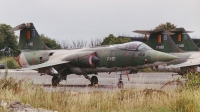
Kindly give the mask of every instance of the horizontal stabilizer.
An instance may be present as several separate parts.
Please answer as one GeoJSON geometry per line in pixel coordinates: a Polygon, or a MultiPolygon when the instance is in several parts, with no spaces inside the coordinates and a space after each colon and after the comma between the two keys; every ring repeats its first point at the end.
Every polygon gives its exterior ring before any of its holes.
{"type": "Polygon", "coordinates": [[[30,25],[33,23],[26,23],[28,24],[22,23],[24,24],[21,24],[7,31],[13,32],[11,31],[14,31],[21,30],[25,28],[35,28],[30,25]]]}
{"type": "MultiPolygon", "coordinates": [[[[165,30],[161,29],[159,30],[136,30],[132,32],[143,34],[145,35],[149,35],[163,31],[165,30]]],[[[166,31],[164,32],[170,35],[173,35],[175,33],[168,32],[170,31],[166,31]]]]}
{"type": "Polygon", "coordinates": [[[156,33],[152,30],[136,30],[132,32],[143,34],[148,35],[149,35],[153,33],[156,33]]]}
{"type": "Polygon", "coordinates": [[[20,30],[26,28],[26,24],[22,23],[24,24],[21,24],[9,30],[10,31],[15,31],[20,30]]]}
{"type": "Polygon", "coordinates": [[[51,62],[46,62],[41,64],[30,66],[26,68],[21,69],[23,70],[33,70],[41,68],[49,67],[62,64],[68,63],[71,61],[53,61],[51,62]]]}
{"type": "Polygon", "coordinates": [[[175,33],[183,31],[181,32],[185,33],[193,33],[195,31],[187,31],[183,28],[176,28],[176,29],[169,31],[175,33]]]}

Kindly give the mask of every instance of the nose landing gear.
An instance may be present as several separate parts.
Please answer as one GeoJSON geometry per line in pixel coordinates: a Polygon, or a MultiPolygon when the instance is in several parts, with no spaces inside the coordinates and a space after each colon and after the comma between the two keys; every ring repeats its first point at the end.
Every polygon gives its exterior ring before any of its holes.
{"type": "MultiPolygon", "coordinates": [[[[123,72],[120,73],[120,78],[118,79],[118,83],[117,84],[118,88],[123,88],[124,86],[122,79],[123,72]]],[[[130,81],[130,79],[127,71],[125,71],[125,73],[127,76],[129,83],[130,81]]]]}
{"type": "Polygon", "coordinates": [[[120,78],[118,79],[118,83],[117,84],[118,88],[123,88],[124,85],[122,79],[122,71],[120,74],[120,78]]]}

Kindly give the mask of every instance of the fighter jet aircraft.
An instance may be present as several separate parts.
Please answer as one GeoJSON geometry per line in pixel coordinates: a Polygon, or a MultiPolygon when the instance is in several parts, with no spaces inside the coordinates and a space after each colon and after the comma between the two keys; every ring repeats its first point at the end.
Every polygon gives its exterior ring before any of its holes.
{"type": "Polygon", "coordinates": [[[175,34],[170,35],[175,44],[180,48],[185,51],[200,51],[200,49],[192,40],[188,34],[189,33],[194,32],[192,31],[187,31],[183,28],[176,28],[176,29],[169,31],[175,34]]]}
{"type": "MultiPolygon", "coordinates": [[[[11,31],[20,30],[19,45],[19,49],[21,49],[21,53],[18,57],[18,62],[20,66],[24,68],[24,70],[32,69],[37,71],[42,74],[47,74],[53,76],[52,81],[52,85],[54,86],[58,85],[60,81],[67,79],[67,75],[72,74],[80,75],[84,75],[86,79],[89,79],[92,85],[98,84],[98,78],[95,76],[89,77],[88,74],[98,74],[98,72],[109,72],[126,71],[137,72],[139,69],[151,66],[154,66],[164,62],[170,61],[174,59],[179,58],[178,57],[165,53],[160,52],[154,50],[145,44],[141,42],[131,42],[123,44],[112,45],[105,47],[98,47],[77,49],[63,50],[65,49],[59,50],[50,50],[43,42],[32,22],[26,24],[22,24],[15,27],[10,30],[11,31]]],[[[120,79],[119,84],[123,83],[120,79]]]]}
{"type": "Polygon", "coordinates": [[[187,71],[193,72],[197,71],[197,68],[200,64],[200,52],[186,52],[179,48],[173,41],[170,36],[171,35],[175,34],[170,32],[169,32],[163,29],[160,29],[156,30],[137,30],[133,32],[144,34],[146,35],[150,35],[148,41],[148,45],[154,49],[160,51],[172,54],[173,55],[179,57],[179,59],[176,59],[167,63],[167,65],[159,65],[157,69],[171,71],[171,72],[175,72],[179,74],[183,74],[189,72],[187,71]]]}

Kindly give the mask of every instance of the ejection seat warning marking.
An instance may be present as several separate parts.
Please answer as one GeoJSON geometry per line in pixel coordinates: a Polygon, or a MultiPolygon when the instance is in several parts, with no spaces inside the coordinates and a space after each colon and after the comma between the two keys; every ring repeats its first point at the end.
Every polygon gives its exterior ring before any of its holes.
{"type": "Polygon", "coordinates": [[[116,61],[116,57],[107,57],[107,61],[116,61]]]}

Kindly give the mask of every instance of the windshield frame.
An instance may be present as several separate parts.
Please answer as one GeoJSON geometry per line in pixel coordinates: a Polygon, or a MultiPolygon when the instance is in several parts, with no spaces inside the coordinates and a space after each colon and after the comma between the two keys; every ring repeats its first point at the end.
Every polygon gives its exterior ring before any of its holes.
{"type": "Polygon", "coordinates": [[[134,41],[130,42],[118,45],[117,47],[121,49],[133,51],[141,51],[152,50],[152,48],[146,44],[142,42],[138,41],[134,41]],[[142,46],[144,46],[145,50],[140,50],[141,45],[142,46]]]}

